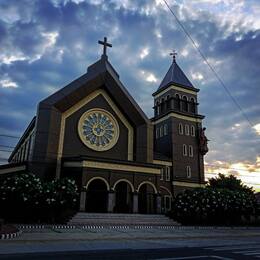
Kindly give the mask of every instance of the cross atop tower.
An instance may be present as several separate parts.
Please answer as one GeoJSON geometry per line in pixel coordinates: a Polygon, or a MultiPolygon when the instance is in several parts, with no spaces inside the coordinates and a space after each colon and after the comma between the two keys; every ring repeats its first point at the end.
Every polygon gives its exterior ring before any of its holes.
{"type": "Polygon", "coordinates": [[[103,53],[101,57],[107,58],[106,51],[107,47],[112,47],[112,44],[108,43],[107,41],[107,37],[104,37],[104,41],[99,40],[98,43],[102,45],[103,45],[103,53]]]}
{"type": "Polygon", "coordinates": [[[173,52],[170,53],[170,56],[173,56],[173,62],[175,62],[177,54],[177,53],[174,49],[173,52]]]}

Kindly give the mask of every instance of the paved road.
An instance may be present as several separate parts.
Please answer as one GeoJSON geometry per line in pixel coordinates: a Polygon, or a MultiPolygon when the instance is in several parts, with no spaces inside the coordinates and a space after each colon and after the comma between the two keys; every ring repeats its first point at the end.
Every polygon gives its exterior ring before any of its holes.
{"type": "Polygon", "coordinates": [[[24,230],[23,235],[15,239],[0,241],[0,260],[5,259],[21,259],[28,260],[35,259],[39,260],[44,259],[52,260],[61,259],[118,259],[122,260],[133,259],[162,259],[160,260],[180,259],[260,259],[260,228],[254,228],[246,229],[242,228],[230,229],[225,228],[211,229],[193,229],[160,230],[155,228],[142,230],[130,229],[94,229],[84,230],[80,229],[68,230],[47,229],[35,230],[24,230]]]}
{"type": "Polygon", "coordinates": [[[19,254],[17,255],[4,255],[0,256],[0,260],[35,260],[33,259],[42,260],[60,260],[58,259],[67,260],[71,259],[74,260],[91,259],[95,260],[100,259],[104,260],[108,259],[113,260],[125,260],[132,259],[136,260],[143,259],[165,260],[190,259],[218,259],[222,260],[243,259],[260,259],[260,244],[252,243],[254,244],[248,244],[233,246],[209,247],[190,247],[155,249],[134,249],[112,250],[102,250],[82,251],[66,252],[44,253],[19,254]]]}

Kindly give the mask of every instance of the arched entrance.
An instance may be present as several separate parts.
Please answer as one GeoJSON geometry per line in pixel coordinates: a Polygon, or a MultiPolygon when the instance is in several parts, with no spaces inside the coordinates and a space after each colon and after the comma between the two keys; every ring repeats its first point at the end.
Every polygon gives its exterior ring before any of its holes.
{"type": "Polygon", "coordinates": [[[107,212],[108,193],[106,184],[103,180],[99,179],[94,179],[94,180],[90,182],[87,188],[86,197],[86,211],[89,212],[95,212],[99,213],[103,212],[107,212]]]}
{"type": "Polygon", "coordinates": [[[116,184],[115,189],[115,205],[114,212],[117,213],[130,213],[132,212],[133,204],[133,199],[132,188],[129,183],[128,183],[124,181],[120,181],[120,182],[116,184]]]}
{"type": "Polygon", "coordinates": [[[148,183],[144,183],[139,186],[138,192],[138,209],[139,213],[144,214],[155,214],[156,212],[156,196],[154,187],[148,183]]]}

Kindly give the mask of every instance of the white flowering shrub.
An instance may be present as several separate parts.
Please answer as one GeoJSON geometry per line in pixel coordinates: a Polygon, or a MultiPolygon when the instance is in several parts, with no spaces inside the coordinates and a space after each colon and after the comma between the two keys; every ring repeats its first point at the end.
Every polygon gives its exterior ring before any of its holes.
{"type": "Polygon", "coordinates": [[[59,207],[72,206],[76,204],[78,196],[78,190],[74,180],[71,180],[67,178],[63,178],[63,179],[56,180],[46,183],[43,184],[42,203],[44,205],[49,205],[55,207],[59,207]]]}
{"type": "Polygon", "coordinates": [[[174,199],[171,215],[174,219],[184,224],[218,224],[225,225],[240,224],[242,221],[242,217],[247,218],[250,216],[254,215],[256,207],[256,202],[255,198],[251,193],[238,191],[233,191],[225,189],[199,188],[200,189],[187,190],[180,194],[176,196],[175,201],[174,199]]]}
{"type": "Polygon", "coordinates": [[[42,188],[40,179],[31,174],[23,174],[12,177],[8,177],[0,183],[0,201],[3,203],[7,202],[9,204],[12,202],[16,201],[23,204],[24,203],[35,203],[36,198],[41,189],[42,188]]]}
{"type": "Polygon", "coordinates": [[[11,222],[55,222],[55,221],[59,222],[59,218],[64,218],[69,209],[73,209],[76,205],[78,196],[77,187],[74,180],[66,178],[49,182],[43,182],[38,178],[32,174],[20,174],[16,176],[8,177],[0,182],[0,216],[11,222]]]}

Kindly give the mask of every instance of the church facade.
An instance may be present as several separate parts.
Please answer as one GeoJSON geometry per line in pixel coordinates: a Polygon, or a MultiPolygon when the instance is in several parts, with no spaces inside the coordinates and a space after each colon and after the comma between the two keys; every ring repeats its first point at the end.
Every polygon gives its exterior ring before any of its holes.
{"type": "Polygon", "coordinates": [[[88,67],[87,72],[77,79],[39,103],[37,113],[27,128],[10,156],[8,165],[1,168],[2,173],[17,173],[26,170],[46,179],[50,179],[67,177],[75,179],[80,191],[79,210],[89,212],[144,213],[162,213],[170,210],[173,197],[184,189],[204,186],[204,159],[206,140],[202,126],[203,116],[198,114],[198,91],[187,78],[176,62],[175,55],[169,69],[156,92],[152,94],[154,99],[154,115],[151,119],[147,117],[120,81],[118,74],[108,60],[106,49],[109,45],[105,38],[103,43],[104,47],[103,55],[97,62],[88,67]]]}

